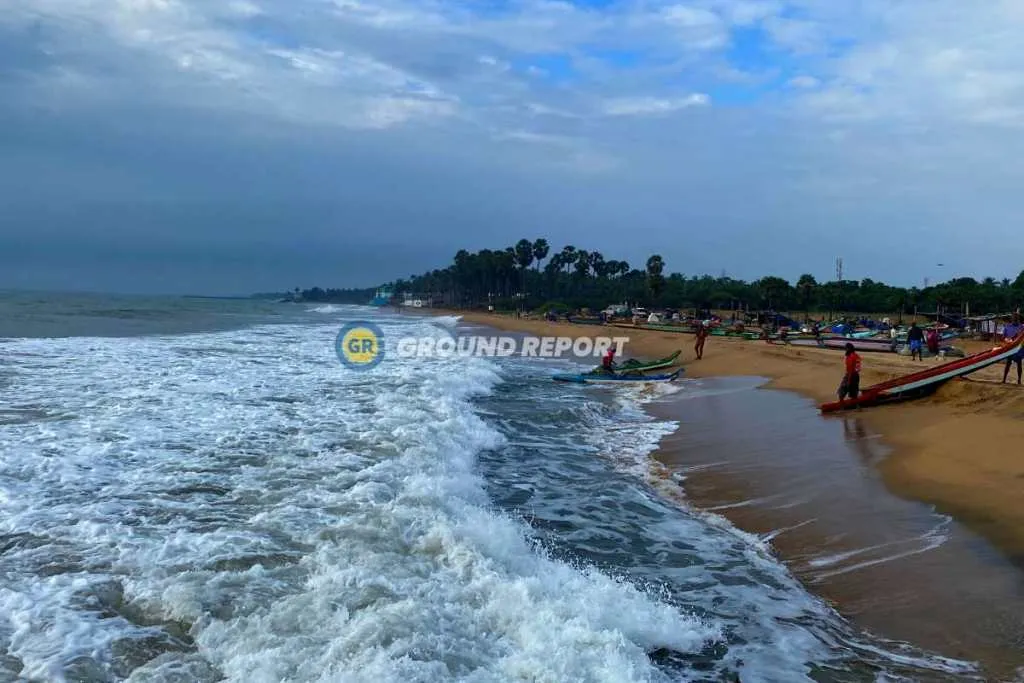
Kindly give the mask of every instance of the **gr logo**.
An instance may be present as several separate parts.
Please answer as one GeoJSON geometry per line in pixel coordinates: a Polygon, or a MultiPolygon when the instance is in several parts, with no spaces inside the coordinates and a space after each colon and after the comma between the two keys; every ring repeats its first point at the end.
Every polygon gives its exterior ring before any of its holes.
{"type": "Polygon", "coordinates": [[[335,346],[337,354],[342,364],[351,369],[360,370],[370,369],[380,363],[384,357],[384,338],[381,329],[372,323],[364,321],[353,321],[342,327],[337,336],[335,346]]]}

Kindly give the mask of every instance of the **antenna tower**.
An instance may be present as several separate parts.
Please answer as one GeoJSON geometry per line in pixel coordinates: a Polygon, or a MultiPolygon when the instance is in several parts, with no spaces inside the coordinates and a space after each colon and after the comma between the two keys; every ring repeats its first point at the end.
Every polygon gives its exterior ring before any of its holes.
{"type": "Polygon", "coordinates": [[[840,283],[843,279],[843,259],[840,257],[836,259],[835,266],[836,278],[840,283]]]}

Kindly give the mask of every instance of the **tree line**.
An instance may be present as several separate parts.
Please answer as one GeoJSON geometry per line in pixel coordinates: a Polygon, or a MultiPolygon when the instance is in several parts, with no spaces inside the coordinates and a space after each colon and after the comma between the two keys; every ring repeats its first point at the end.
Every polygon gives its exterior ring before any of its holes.
{"type": "MultiPolygon", "coordinates": [[[[750,282],[725,276],[665,274],[665,260],[658,254],[651,255],[640,268],[622,260],[607,259],[602,253],[568,245],[553,253],[546,238],[533,240],[521,239],[514,246],[476,251],[458,250],[450,265],[389,283],[396,296],[410,295],[432,300],[435,304],[459,308],[479,308],[491,305],[498,309],[601,309],[617,302],[658,308],[799,311],[812,315],[850,313],[905,313],[943,311],[956,317],[969,310],[974,315],[1015,311],[1024,299],[1024,271],[1015,280],[961,277],[926,287],[900,287],[869,279],[819,282],[812,274],[802,274],[794,283],[773,274],[750,282]]],[[[367,303],[374,289],[326,290],[315,288],[300,293],[301,300],[367,303]]]]}

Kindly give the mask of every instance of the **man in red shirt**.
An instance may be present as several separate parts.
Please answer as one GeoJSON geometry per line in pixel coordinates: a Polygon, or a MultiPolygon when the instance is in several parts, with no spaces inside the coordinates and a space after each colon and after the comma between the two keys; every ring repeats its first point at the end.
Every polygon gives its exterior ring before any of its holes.
{"type": "Polygon", "coordinates": [[[614,361],[615,349],[614,347],[610,347],[603,356],[602,366],[603,370],[610,373],[614,372],[614,361]]]}
{"type": "Polygon", "coordinates": [[[852,343],[846,343],[845,368],[845,372],[844,377],[839,388],[839,400],[841,401],[847,396],[855,400],[859,395],[859,388],[861,365],[861,358],[856,352],[852,343]]]}

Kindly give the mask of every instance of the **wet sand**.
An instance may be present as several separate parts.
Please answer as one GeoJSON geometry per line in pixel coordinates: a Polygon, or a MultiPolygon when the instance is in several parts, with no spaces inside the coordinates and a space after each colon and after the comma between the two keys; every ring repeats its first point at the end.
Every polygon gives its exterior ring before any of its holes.
{"type": "MultiPolygon", "coordinates": [[[[1024,442],[1024,389],[1015,385],[1000,385],[1002,367],[991,367],[963,381],[949,382],[932,397],[916,402],[860,411],[858,418],[893,448],[891,454],[877,465],[889,489],[908,498],[930,503],[995,543],[1012,560],[1024,568],[1024,452],[1015,446],[1024,442]]],[[[661,357],[681,348],[687,377],[757,376],[770,378],[769,388],[794,390],[817,402],[833,400],[842,371],[841,352],[805,347],[782,346],[738,339],[712,337],[707,340],[704,358],[697,362],[693,349],[694,335],[616,327],[544,322],[491,314],[451,312],[468,321],[494,328],[554,336],[627,336],[625,356],[649,358],[661,357]]],[[[895,353],[863,353],[862,387],[940,362],[936,358],[917,363],[895,353]]],[[[992,347],[991,343],[971,342],[956,344],[969,353],[992,347]]],[[[845,420],[844,416],[821,417],[810,403],[806,412],[818,421],[845,420]]]]}
{"type": "Polygon", "coordinates": [[[724,516],[740,528],[770,540],[778,555],[807,586],[833,603],[838,611],[856,624],[885,638],[909,642],[942,655],[981,662],[987,680],[1011,680],[1018,667],[1024,666],[1024,574],[982,537],[928,505],[893,496],[878,472],[892,450],[860,415],[848,415],[840,419],[821,420],[812,401],[791,392],[757,389],[766,379],[734,377],[684,381],[679,392],[649,406],[654,415],[679,422],[679,429],[663,441],[657,457],[683,487],[691,505],[724,516]]]}

